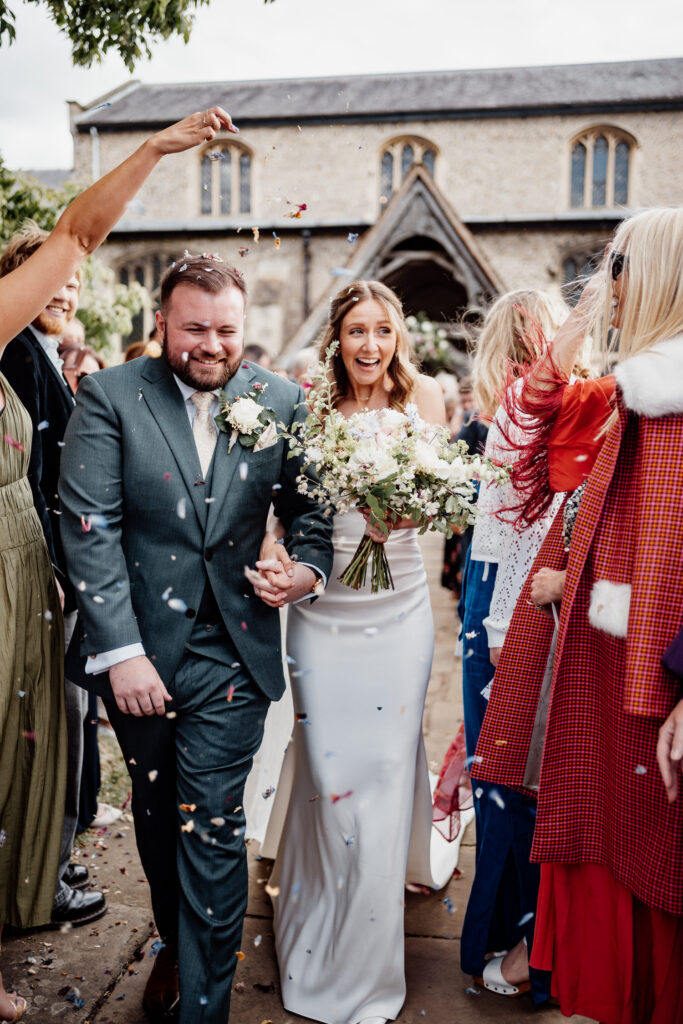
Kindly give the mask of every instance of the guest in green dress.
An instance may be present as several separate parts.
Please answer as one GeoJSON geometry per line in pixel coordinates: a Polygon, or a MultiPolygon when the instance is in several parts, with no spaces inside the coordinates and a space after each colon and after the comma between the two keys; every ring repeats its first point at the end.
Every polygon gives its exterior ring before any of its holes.
{"type": "MultiPolygon", "coordinates": [[[[66,747],[63,676],[63,629],[58,594],[47,549],[26,474],[32,438],[30,418],[5,379],[0,375],[0,935],[4,922],[23,928],[49,923],[54,897],[63,814],[66,747]]],[[[75,199],[41,247],[20,266],[0,280],[0,355],[9,341],[35,319],[91,252],[97,248],[163,155],[183,151],[213,139],[219,130],[236,131],[228,114],[219,107],[211,107],[151,136],[133,155],[75,199]]],[[[26,1000],[5,989],[0,975],[0,1021],[18,1021],[26,1009],[26,1000]]]]}

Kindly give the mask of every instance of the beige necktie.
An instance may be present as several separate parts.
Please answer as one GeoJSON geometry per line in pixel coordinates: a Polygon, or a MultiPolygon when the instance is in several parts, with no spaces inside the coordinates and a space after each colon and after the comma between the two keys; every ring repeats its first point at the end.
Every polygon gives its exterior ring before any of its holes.
{"type": "Polygon", "coordinates": [[[190,397],[197,410],[193,423],[192,430],[198,454],[203,475],[206,477],[217,441],[217,431],[215,423],[210,414],[210,410],[215,398],[212,392],[203,392],[197,391],[190,397]]]}

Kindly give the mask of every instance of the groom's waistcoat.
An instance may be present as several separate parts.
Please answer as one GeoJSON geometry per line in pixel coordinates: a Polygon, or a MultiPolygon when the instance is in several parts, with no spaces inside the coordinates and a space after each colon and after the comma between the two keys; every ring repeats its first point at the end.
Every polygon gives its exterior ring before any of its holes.
{"type": "MultiPolygon", "coordinates": [[[[278,613],[256,597],[244,576],[244,567],[256,562],[271,502],[288,531],[290,554],[328,574],[332,559],[331,526],[322,509],[297,491],[298,461],[287,459],[288,447],[282,439],[259,452],[236,443],[230,451],[228,434],[219,434],[211,466],[209,484],[205,483],[182,396],[164,359],[142,358],[85,378],[79,388],[76,407],[65,436],[60,487],[63,512],[61,525],[70,576],[76,587],[82,623],[82,655],[98,654],[141,641],[164,681],[171,681],[201,615],[207,614],[213,598],[239,656],[258,685],[271,699],[280,696],[283,686],[278,613]]],[[[267,371],[244,364],[225,388],[229,399],[249,393],[256,381],[268,387],[259,393],[261,402],[275,412],[278,422],[289,424],[305,415],[301,390],[267,371]]],[[[88,688],[110,696],[107,675],[88,676],[88,688]]]]}

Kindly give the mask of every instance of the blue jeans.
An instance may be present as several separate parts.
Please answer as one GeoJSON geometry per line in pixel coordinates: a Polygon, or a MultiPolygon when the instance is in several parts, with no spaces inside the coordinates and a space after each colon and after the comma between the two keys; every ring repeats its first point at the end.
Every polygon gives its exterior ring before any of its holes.
{"type": "MultiPolygon", "coordinates": [[[[462,931],[461,948],[461,966],[464,973],[478,977],[482,974],[487,952],[510,949],[525,935],[530,952],[532,946],[540,868],[529,860],[536,815],[536,802],[506,787],[472,779],[476,826],[476,869],[462,931]]],[[[498,564],[471,560],[471,550],[466,559],[461,598],[458,611],[462,624],[463,656],[463,694],[467,758],[474,757],[488,703],[482,692],[493,679],[495,669],[490,661],[487,635],[483,623],[489,612],[498,570],[498,564]]],[[[550,994],[550,974],[530,969],[532,996],[537,1004],[546,1001],[550,994]]]]}

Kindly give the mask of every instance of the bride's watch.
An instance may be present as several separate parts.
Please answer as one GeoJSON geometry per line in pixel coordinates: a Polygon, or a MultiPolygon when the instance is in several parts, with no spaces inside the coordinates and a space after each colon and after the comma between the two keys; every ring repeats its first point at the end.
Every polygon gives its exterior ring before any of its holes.
{"type": "Polygon", "coordinates": [[[310,590],[310,594],[316,597],[321,596],[325,590],[325,585],[323,577],[316,570],[311,567],[316,577],[315,581],[310,590]]]}

